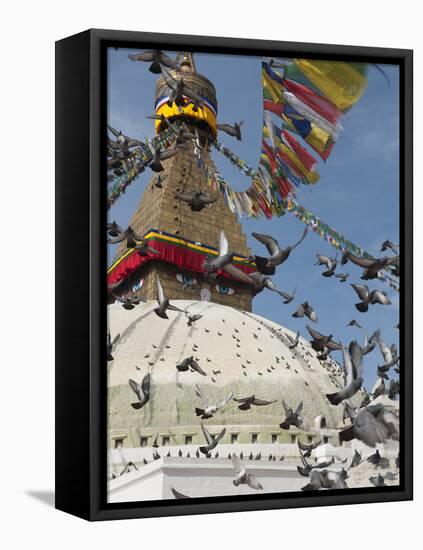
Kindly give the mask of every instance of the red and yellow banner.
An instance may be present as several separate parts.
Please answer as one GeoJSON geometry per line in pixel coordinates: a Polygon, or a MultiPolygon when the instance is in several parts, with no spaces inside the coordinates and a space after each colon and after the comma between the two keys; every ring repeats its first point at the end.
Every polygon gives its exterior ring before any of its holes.
{"type": "MultiPolygon", "coordinates": [[[[183,239],[175,235],[151,229],[147,232],[143,238],[147,243],[159,253],[146,256],[142,256],[132,248],[128,250],[113,263],[109,268],[107,272],[107,285],[111,286],[120,281],[126,278],[143,264],[151,260],[158,260],[166,262],[185,270],[192,271],[199,273],[205,273],[202,267],[207,255],[215,256],[219,255],[217,249],[200,243],[183,239]]],[[[246,273],[251,273],[257,270],[255,266],[249,263],[247,257],[236,255],[233,260],[233,264],[246,273]]],[[[233,278],[223,271],[217,275],[230,279],[233,278]]]]}

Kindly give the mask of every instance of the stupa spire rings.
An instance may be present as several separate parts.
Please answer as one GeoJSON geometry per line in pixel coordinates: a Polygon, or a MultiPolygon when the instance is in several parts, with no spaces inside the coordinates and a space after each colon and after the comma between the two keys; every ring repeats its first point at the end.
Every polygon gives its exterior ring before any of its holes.
{"type": "MultiPolygon", "coordinates": [[[[186,105],[180,106],[173,103],[169,106],[168,101],[170,92],[169,87],[163,75],[157,80],[155,96],[155,111],[157,115],[163,115],[164,117],[173,121],[181,120],[199,129],[201,133],[207,134],[208,140],[214,140],[217,134],[217,115],[218,107],[215,87],[211,81],[203,75],[197,72],[194,57],[191,52],[184,52],[179,55],[177,60],[179,64],[180,69],[167,71],[171,78],[177,79],[183,79],[184,83],[200,97],[204,103],[204,107],[197,107],[187,99],[186,105]]],[[[158,119],[155,124],[156,133],[160,133],[166,126],[158,119]]]]}

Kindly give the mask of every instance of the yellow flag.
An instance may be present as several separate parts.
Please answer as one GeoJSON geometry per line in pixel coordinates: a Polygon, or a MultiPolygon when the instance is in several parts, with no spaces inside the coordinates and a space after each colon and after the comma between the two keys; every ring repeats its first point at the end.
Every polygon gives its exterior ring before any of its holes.
{"type": "Polygon", "coordinates": [[[367,78],[355,69],[351,64],[343,62],[331,61],[296,59],[295,63],[305,76],[337,107],[343,111],[347,110],[360,99],[367,86],[367,78]]]}

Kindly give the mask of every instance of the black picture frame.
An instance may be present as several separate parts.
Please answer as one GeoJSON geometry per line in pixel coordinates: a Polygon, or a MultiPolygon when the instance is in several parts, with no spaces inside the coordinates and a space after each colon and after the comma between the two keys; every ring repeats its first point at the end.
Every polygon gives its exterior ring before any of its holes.
{"type": "Polygon", "coordinates": [[[412,172],[413,130],[413,55],[412,50],[283,42],[92,29],[56,42],[56,433],[56,508],[88,520],[101,520],[209,513],[410,500],[413,494],[412,434],[413,430],[412,402],[413,296],[412,172]],[[399,487],[388,487],[340,490],[331,492],[272,494],[238,497],[200,498],[192,500],[106,504],[106,378],[105,374],[106,292],[106,245],[103,227],[106,221],[105,169],[101,162],[105,152],[106,88],[106,48],[111,46],[149,48],[246,55],[322,57],[329,59],[347,59],[396,64],[400,67],[400,233],[402,282],[400,310],[402,370],[404,374],[401,385],[401,438],[400,445],[401,481],[399,487]]]}

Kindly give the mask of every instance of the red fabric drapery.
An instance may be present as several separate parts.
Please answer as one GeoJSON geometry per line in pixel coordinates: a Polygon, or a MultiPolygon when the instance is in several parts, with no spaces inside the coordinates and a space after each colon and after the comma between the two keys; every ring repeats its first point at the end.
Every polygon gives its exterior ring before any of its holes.
{"type": "MultiPolygon", "coordinates": [[[[110,269],[107,278],[107,285],[111,286],[120,281],[126,278],[134,271],[146,262],[153,260],[160,260],[171,264],[185,270],[204,273],[202,266],[206,258],[207,253],[157,238],[153,238],[148,239],[148,244],[160,253],[147,256],[141,256],[138,252],[133,251],[120,261],[118,260],[115,266],[110,269]]],[[[234,264],[245,273],[251,273],[257,269],[252,265],[235,261],[234,264]]],[[[233,280],[235,279],[223,271],[219,271],[217,275],[233,280]]],[[[214,250],[210,249],[210,256],[214,250]]]]}

